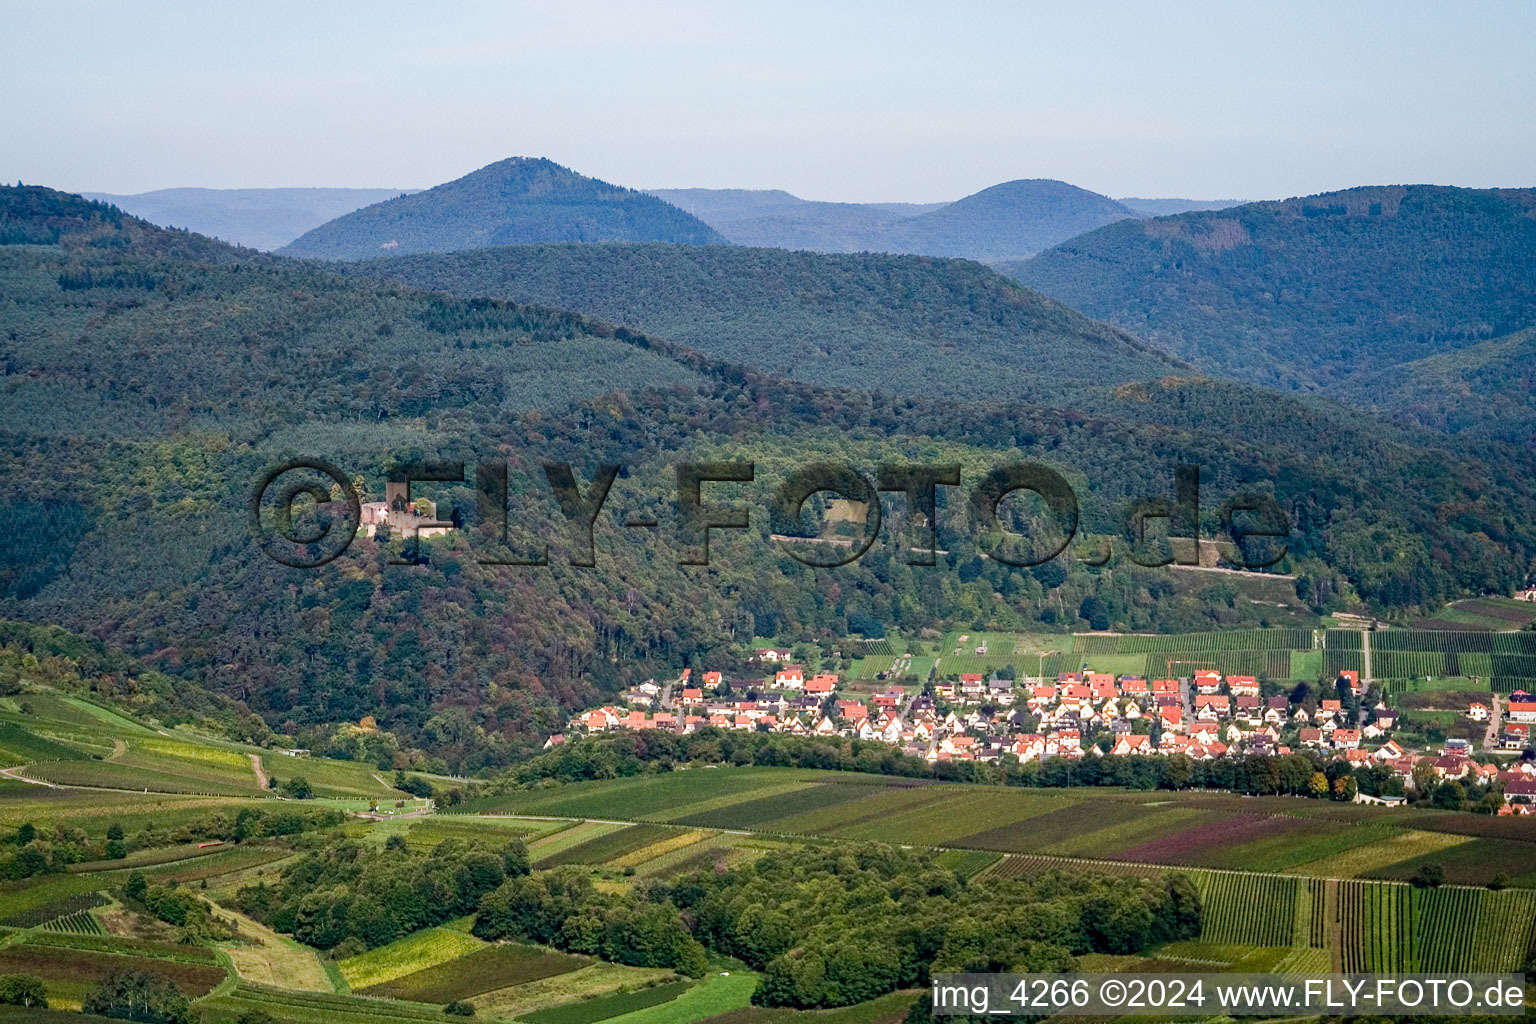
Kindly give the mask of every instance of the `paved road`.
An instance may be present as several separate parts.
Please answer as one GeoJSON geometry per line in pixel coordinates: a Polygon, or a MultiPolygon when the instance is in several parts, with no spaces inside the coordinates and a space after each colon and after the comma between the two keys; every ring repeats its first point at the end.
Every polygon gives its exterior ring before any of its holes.
{"type": "Polygon", "coordinates": [[[1492,696],[1492,706],[1489,723],[1485,734],[1483,746],[1485,750],[1494,749],[1497,744],[1502,714],[1499,694],[1495,693],[1492,696]]]}

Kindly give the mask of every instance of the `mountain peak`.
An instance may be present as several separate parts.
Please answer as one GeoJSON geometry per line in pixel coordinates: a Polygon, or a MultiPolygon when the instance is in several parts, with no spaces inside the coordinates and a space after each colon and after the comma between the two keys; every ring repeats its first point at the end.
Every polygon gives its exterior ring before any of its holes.
{"type": "Polygon", "coordinates": [[[462,177],[427,190],[365,207],[307,232],[282,250],[283,254],[344,260],[413,252],[450,251],[497,245],[542,242],[632,242],[657,241],[687,244],[719,244],[725,240],[703,222],[659,198],[583,175],[543,157],[511,157],[488,165],[462,177]]]}

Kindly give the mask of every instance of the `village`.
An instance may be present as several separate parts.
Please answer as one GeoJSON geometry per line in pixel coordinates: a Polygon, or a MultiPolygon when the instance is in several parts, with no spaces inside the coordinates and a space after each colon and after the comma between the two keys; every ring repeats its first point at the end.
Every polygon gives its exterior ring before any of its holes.
{"type": "Polygon", "coordinates": [[[707,728],[879,742],[926,762],[1030,763],[1065,758],[1183,755],[1194,760],[1307,753],[1360,768],[1384,768],[1392,781],[1380,796],[1355,795],[1358,801],[1397,805],[1416,789],[1446,781],[1499,788],[1502,814],[1536,814],[1536,762],[1527,757],[1536,720],[1536,697],[1524,692],[1469,703],[1464,717],[1487,726],[1480,758],[1472,740],[1451,737],[1434,746],[1411,747],[1402,739],[1402,716],[1352,671],[1340,671],[1331,688],[1277,694],[1255,677],[1200,670],[1187,677],[1157,679],[1090,671],[1064,673],[1052,679],[971,673],[935,678],[920,686],[845,681],[834,671],[809,672],[784,649],[758,648],[751,659],[764,670],[760,676],[726,679],[722,672],[685,670],[672,682],[647,681],[622,694],[622,703],[592,708],[573,717],[566,732],[550,736],[546,748],[566,742],[567,736],[625,730],[663,730],[686,734],[707,728]]]}

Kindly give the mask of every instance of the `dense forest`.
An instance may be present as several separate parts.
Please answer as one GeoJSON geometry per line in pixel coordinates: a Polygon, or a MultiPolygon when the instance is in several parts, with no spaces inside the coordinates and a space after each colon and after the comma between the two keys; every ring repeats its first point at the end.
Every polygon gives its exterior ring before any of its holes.
{"type": "Polygon", "coordinates": [[[510,157],[445,184],[354,210],[305,233],[280,250],[286,255],[332,259],[365,259],[383,254],[457,250],[482,246],[561,241],[601,242],[624,241],[660,241],[699,245],[724,243],[724,239],[705,223],[656,197],[587,177],[546,159],[510,157]]]}
{"type": "MultiPolygon", "coordinates": [[[[1314,613],[1362,601],[1381,609],[1416,607],[1469,591],[1503,590],[1524,579],[1536,550],[1530,456],[1361,421],[1324,404],[1265,398],[1244,385],[1181,377],[1121,383],[1095,410],[911,396],[796,382],[579,315],[488,299],[445,296],[155,229],[117,211],[44,189],[1,189],[0,323],[2,510],[19,528],[0,539],[0,616],[84,633],[165,678],[193,680],[233,702],[189,711],[239,727],[253,711],[271,728],[331,752],[324,729],[371,714],[405,746],[429,747],[456,771],[507,763],[580,707],[637,679],[690,664],[735,671],[753,636],[780,635],[822,641],[951,627],[1172,630],[1315,620],[1314,613]],[[420,546],[414,566],[399,537],[358,538],[344,556],[316,570],[290,569],[268,558],[250,536],[247,502],[264,469],[289,456],[321,457],[346,469],[364,500],[381,498],[386,472],[407,464],[464,461],[465,479],[418,489],[463,530],[420,546]],[[878,541],[852,566],[815,570],[792,557],[770,537],[777,490],[796,470],[821,462],[847,463],[872,480],[883,463],[958,465],[962,486],[938,488],[936,566],[913,565],[902,545],[902,497],[894,495],[878,541]],[[1162,541],[1135,542],[1129,513],[1148,499],[1172,500],[1177,465],[1199,464],[1201,529],[1218,536],[1227,499],[1255,490],[1273,497],[1292,525],[1282,568],[1298,578],[1269,580],[1141,568],[1124,556],[1162,541]],[[1058,559],[1031,567],[1006,564],[973,514],[969,492],[995,469],[1030,460],[1054,467],[1077,493],[1079,541],[1058,559]],[[680,565],[676,466],[692,459],[755,462],[754,483],[710,485],[710,500],[748,505],[750,529],[713,535],[709,567],[680,565]],[[596,570],[570,564],[585,542],[568,528],[541,464],[569,463],[583,490],[602,464],[622,464],[594,529],[596,570]],[[508,537],[473,476],[479,462],[506,466],[508,537]],[[487,564],[521,558],[547,541],[550,564],[538,568],[487,564]],[[625,529],[631,513],[656,517],[655,531],[625,529]]],[[[1046,505],[1009,498],[1003,522],[1039,538],[1062,526],[1046,505]]],[[[59,653],[56,637],[17,633],[5,641],[39,658],[59,653]]]]}
{"type": "Polygon", "coordinates": [[[726,361],[812,383],[930,398],[987,399],[1092,408],[1124,381],[1149,381],[1188,370],[1122,331],[1100,324],[972,262],[874,254],[828,255],[763,248],[656,245],[545,245],[496,247],[464,252],[399,257],[346,265],[341,270],[465,296],[484,296],[578,311],[668,339],[726,361]]]}
{"type": "Polygon", "coordinates": [[[1199,933],[1203,908],[1189,878],[1177,873],[1152,879],[1049,872],[1026,879],[987,879],[968,884],[925,854],[878,844],[787,847],[740,866],[708,870],[615,892],[595,889],[589,872],[566,868],[510,879],[481,899],[473,930],[480,938],[529,940],[636,966],[668,967],[696,976],[704,972],[706,950],[738,958],[763,973],[752,1000],[760,1005],[816,1008],[852,1005],[901,988],[923,987],[933,971],[1062,971],[1071,969],[1076,954],[1099,952],[1124,954],[1199,933]]]}
{"type": "Polygon", "coordinates": [[[1403,423],[1474,436],[1536,446],[1536,326],[1509,335],[1354,376],[1333,389],[1339,400],[1354,402],[1403,423]]]}
{"type": "Polygon", "coordinates": [[[1348,376],[1451,351],[1536,324],[1536,281],[1528,271],[1536,252],[1536,189],[1477,190],[1435,186],[1381,186],[1110,225],[1003,268],[1017,279],[1093,316],[1116,324],[1203,368],[1285,388],[1316,389],[1338,383],[1348,376]]]}

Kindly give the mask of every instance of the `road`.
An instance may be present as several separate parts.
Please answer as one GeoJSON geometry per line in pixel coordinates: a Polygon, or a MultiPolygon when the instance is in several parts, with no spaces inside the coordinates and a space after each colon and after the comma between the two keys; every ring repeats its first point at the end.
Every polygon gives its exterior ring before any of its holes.
{"type": "Polygon", "coordinates": [[[1371,634],[1370,630],[1363,630],[1361,634],[1362,638],[1362,670],[1360,682],[1363,693],[1366,688],[1373,678],[1372,671],[1370,639],[1371,634]]]}
{"type": "Polygon", "coordinates": [[[1498,742],[1498,737],[1502,714],[1500,703],[1500,697],[1499,693],[1493,693],[1490,717],[1483,744],[1485,750],[1495,749],[1498,742]]]}
{"type": "Polygon", "coordinates": [[[269,787],[269,779],[262,766],[260,755],[252,753],[248,755],[254,775],[256,779],[258,788],[266,791],[269,787]]]}

